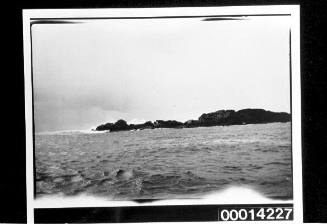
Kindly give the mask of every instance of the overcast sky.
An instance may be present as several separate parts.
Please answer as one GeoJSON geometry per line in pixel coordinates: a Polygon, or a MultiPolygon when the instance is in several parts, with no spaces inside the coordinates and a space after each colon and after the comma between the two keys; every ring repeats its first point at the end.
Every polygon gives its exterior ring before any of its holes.
{"type": "Polygon", "coordinates": [[[135,123],[159,119],[173,119],[181,121],[196,119],[203,113],[224,109],[262,108],[268,110],[290,112],[289,63],[289,19],[285,17],[258,17],[245,20],[204,21],[200,19],[160,19],[138,20],[95,20],[87,23],[69,24],[36,24],[32,26],[33,55],[34,103],[35,128],[36,132],[63,130],[89,129],[102,123],[115,121],[121,119],[135,123]]]}

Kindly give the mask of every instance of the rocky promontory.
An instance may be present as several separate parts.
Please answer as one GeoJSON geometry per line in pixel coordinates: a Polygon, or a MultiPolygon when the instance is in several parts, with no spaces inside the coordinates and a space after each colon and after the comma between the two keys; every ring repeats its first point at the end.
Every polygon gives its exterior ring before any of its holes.
{"type": "Polygon", "coordinates": [[[284,112],[277,112],[267,111],[263,109],[244,109],[239,111],[231,110],[219,110],[215,112],[207,113],[202,114],[197,120],[189,120],[183,123],[178,121],[172,120],[157,120],[153,122],[149,121],[142,124],[128,124],[126,121],[121,119],[114,123],[108,123],[100,125],[94,130],[98,131],[104,131],[104,130],[112,132],[116,131],[137,130],[149,129],[160,128],[187,128],[200,127],[213,126],[234,125],[257,124],[279,122],[287,122],[291,121],[291,114],[284,112]]]}

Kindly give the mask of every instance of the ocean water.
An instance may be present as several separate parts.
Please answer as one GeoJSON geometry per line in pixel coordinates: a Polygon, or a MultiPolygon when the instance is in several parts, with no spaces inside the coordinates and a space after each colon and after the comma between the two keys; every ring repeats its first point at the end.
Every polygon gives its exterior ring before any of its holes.
{"type": "Polygon", "coordinates": [[[35,136],[35,183],[36,197],[61,193],[65,195],[77,195],[81,193],[104,197],[113,200],[157,199],[188,198],[200,198],[209,193],[220,191],[231,186],[250,186],[267,197],[277,199],[293,199],[292,186],[291,123],[271,123],[269,124],[257,124],[192,128],[178,129],[152,129],[137,131],[126,131],[109,133],[97,132],[85,132],[73,131],[37,134],[35,136]]]}

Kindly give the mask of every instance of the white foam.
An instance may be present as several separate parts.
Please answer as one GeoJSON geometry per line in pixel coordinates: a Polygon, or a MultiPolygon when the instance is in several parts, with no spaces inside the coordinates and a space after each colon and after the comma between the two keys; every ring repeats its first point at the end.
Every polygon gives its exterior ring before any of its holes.
{"type": "Polygon", "coordinates": [[[128,120],[127,123],[130,124],[142,124],[146,122],[146,120],[142,119],[130,119],[132,120],[128,120]]]}
{"type": "Polygon", "coordinates": [[[50,208],[73,207],[111,207],[134,206],[146,206],[175,205],[206,205],[229,204],[261,204],[280,203],[278,204],[287,203],[292,203],[292,200],[276,200],[268,198],[263,195],[252,188],[243,186],[239,187],[233,186],[219,192],[209,194],[205,196],[201,199],[179,199],[159,200],[151,202],[143,203],[139,203],[132,201],[120,201],[112,200],[112,198],[108,198],[92,196],[87,194],[81,194],[77,196],[69,197],[65,196],[62,194],[58,194],[50,196],[46,196],[36,199],[34,203],[35,207],[40,208],[50,208]]]}

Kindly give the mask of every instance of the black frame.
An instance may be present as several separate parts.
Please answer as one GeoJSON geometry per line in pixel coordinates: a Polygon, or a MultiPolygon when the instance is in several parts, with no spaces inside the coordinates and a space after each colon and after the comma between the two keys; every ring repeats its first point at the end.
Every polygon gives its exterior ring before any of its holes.
{"type": "Polygon", "coordinates": [[[47,1],[31,0],[27,1],[16,0],[14,1],[6,1],[4,7],[7,19],[2,24],[3,30],[7,31],[2,36],[4,40],[3,51],[6,55],[6,68],[10,67],[10,74],[5,74],[1,77],[6,88],[1,88],[3,96],[7,96],[10,92],[10,97],[2,97],[3,104],[8,108],[2,111],[5,115],[4,124],[6,131],[3,138],[10,148],[4,147],[2,151],[1,162],[2,179],[0,183],[0,189],[3,193],[0,214],[0,222],[17,222],[26,223],[26,170],[24,92],[24,74],[22,29],[22,10],[36,8],[105,8],[158,7],[186,7],[247,5],[300,4],[301,10],[301,83],[302,107],[302,143],[303,175],[303,192],[304,222],[327,222],[327,205],[326,201],[327,195],[327,186],[322,179],[326,179],[327,173],[327,165],[325,161],[324,152],[327,147],[326,134],[326,128],[327,122],[325,104],[327,80],[325,74],[327,67],[327,52],[326,39],[323,31],[326,26],[326,0],[260,0],[248,0],[244,1],[234,0],[225,1],[209,0],[204,1],[198,0],[180,0],[170,1],[148,0],[140,2],[134,0],[126,1],[84,0],[47,1]]]}

